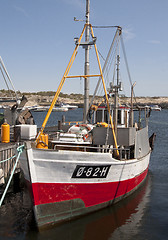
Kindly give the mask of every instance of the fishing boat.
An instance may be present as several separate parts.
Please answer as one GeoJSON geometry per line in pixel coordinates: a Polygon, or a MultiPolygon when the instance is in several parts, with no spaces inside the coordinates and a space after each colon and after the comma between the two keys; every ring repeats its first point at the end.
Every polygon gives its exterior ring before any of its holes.
{"type": "MultiPolygon", "coordinates": [[[[128,196],[142,184],[146,177],[148,172],[151,150],[148,134],[148,110],[145,109],[141,109],[138,117],[139,121],[135,122],[133,113],[133,88],[135,84],[131,84],[131,100],[130,107],[123,105],[118,101],[119,95],[119,91],[122,90],[122,85],[119,79],[119,57],[117,54],[116,63],[117,68],[116,70],[117,80],[116,84],[111,82],[107,93],[104,75],[105,67],[101,68],[96,42],[96,38],[93,32],[93,28],[89,21],[90,5],[90,1],[86,0],[86,22],[80,36],[76,41],[76,46],[50,107],[35,141],[26,141],[24,150],[20,159],[20,164],[27,182],[30,189],[35,217],[39,230],[51,225],[61,223],[109,206],[128,196]],[[61,129],[54,134],[56,135],[48,136],[45,132],[45,126],[58,98],[59,94],[66,79],[75,77],[84,78],[85,87],[84,94],[84,102],[83,123],[76,122],[71,125],[61,124],[61,129]],[[95,105],[93,99],[89,104],[89,78],[98,77],[98,83],[96,89],[101,82],[104,90],[104,101],[100,104],[95,105]],[[74,76],[69,76],[69,72],[74,60],[80,46],[83,46],[85,50],[85,70],[84,75],[74,76]],[[99,70],[99,74],[89,74],[89,52],[91,44],[94,47],[98,63],[99,70]],[[144,110],[145,116],[145,126],[142,126],[141,115],[144,110]],[[109,100],[110,93],[114,98],[114,102],[110,105],[109,100]],[[85,32],[85,42],[81,41],[85,32]]],[[[122,36],[122,28],[116,27],[116,32],[111,46],[117,46],[113,43],[122,36]]]]}

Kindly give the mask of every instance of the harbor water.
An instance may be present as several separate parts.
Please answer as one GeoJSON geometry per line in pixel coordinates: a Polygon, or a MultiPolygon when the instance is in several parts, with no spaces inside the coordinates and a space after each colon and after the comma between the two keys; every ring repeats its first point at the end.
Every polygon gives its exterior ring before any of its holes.
{"type": "MultiPolygon", "coordinates": [[[[29,197],[28,190],[24,187],[16,192],[8,193],[0,210],[0,239],[4,240],[15,239],[20,240],[25,239],[38,240],[42,239],[71,240],[120,240],[118,239],[155,240],[168,239],[168,215],[167,211],[168,207],[168,155],[167,151],[168,139],[168,110],[163,110],[159,112],[152,111],[149,123],[149,136],[154,132],[156,133],[156,139],[153,154],[152,152],[148,177],[139,190],[126,199],[118,203],[111,207],[106,208],[102,210],[78,219],[41,232],[36,231],[35,223],[33,213],[31,209],[31,202],[29,197]]],[[[66,121],[70,121],[74,119],[79,122],[82,118],[82,112],[81,108],[76,110],[72,110],[65,113],[66,121]]],[[[58,119],[62,117],[62,113],[53,112],[48,122],[48,125],[52,125],[56,124],[58,119]]],[[[33,113],[36,123],[40,126],[42,124],[45,114],[44,112],[33,113]]]]}

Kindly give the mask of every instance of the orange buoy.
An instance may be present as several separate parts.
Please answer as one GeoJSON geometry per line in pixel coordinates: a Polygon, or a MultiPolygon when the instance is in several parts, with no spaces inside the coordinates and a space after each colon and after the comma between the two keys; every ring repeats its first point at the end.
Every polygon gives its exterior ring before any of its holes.
{"type": "Polygon", "coordinates": [[[5,121],[1,126],[1,142],[4,143],[9,143],[10,141],[10,126],[6,121],[5,119],[5,121]]]}
{"type": "Polygon", "coordinates": [[[47,149],[48,149],[48,134],[42,133],[41,134],[38,140],[37,139],[37,143],[36,148],[47,149]]]}

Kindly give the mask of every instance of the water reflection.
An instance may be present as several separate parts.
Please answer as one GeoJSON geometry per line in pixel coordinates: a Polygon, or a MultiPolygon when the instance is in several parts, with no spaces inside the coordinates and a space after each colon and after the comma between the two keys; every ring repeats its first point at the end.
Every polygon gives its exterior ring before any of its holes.
{"type": "Polygon", "coordinates": [[[27,239],[43,239],[80,240],[90,240],[97,239],[95,240],[120,239],[131,239],[137,235],[143,219],[144,214],[147,209],[149,201],[151,188],[151,174],[149,173],[147,178],[145,182],[141,188],[136,192],[126,199],[118,203],[113,206],[94,213],[86,216],[79,219],[59,226],[52,229],[43,231],[44,232],[39,233],[35,231],[29,231],[27,235],[27,239]]]}
{"type": "Polygon", "coordinates": [[[23,239],[26,234],[32,220],[33,213],[32,212],[32,206],[27,189],[21,191],[13,193],[9,192],[5,198],[3,204],[0,209],[0,239],[6,240],[7,239],[23,239]]]}

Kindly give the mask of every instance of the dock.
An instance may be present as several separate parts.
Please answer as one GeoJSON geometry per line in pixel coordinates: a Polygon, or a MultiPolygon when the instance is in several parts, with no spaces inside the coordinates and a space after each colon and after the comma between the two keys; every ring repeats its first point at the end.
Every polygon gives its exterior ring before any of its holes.
{"type": "MultiPolygon", "coordinates": [[[[11,143],[0,143],[0,187],[5,186],[7,183],[11,175],[11,173],[15,164],[16,160],[16,144],[13,142],[9,142],[11,143]]],[[[14,174],[16,174],[20,172],[19,161],[18,163],[15,170],[14,174]]]]}

